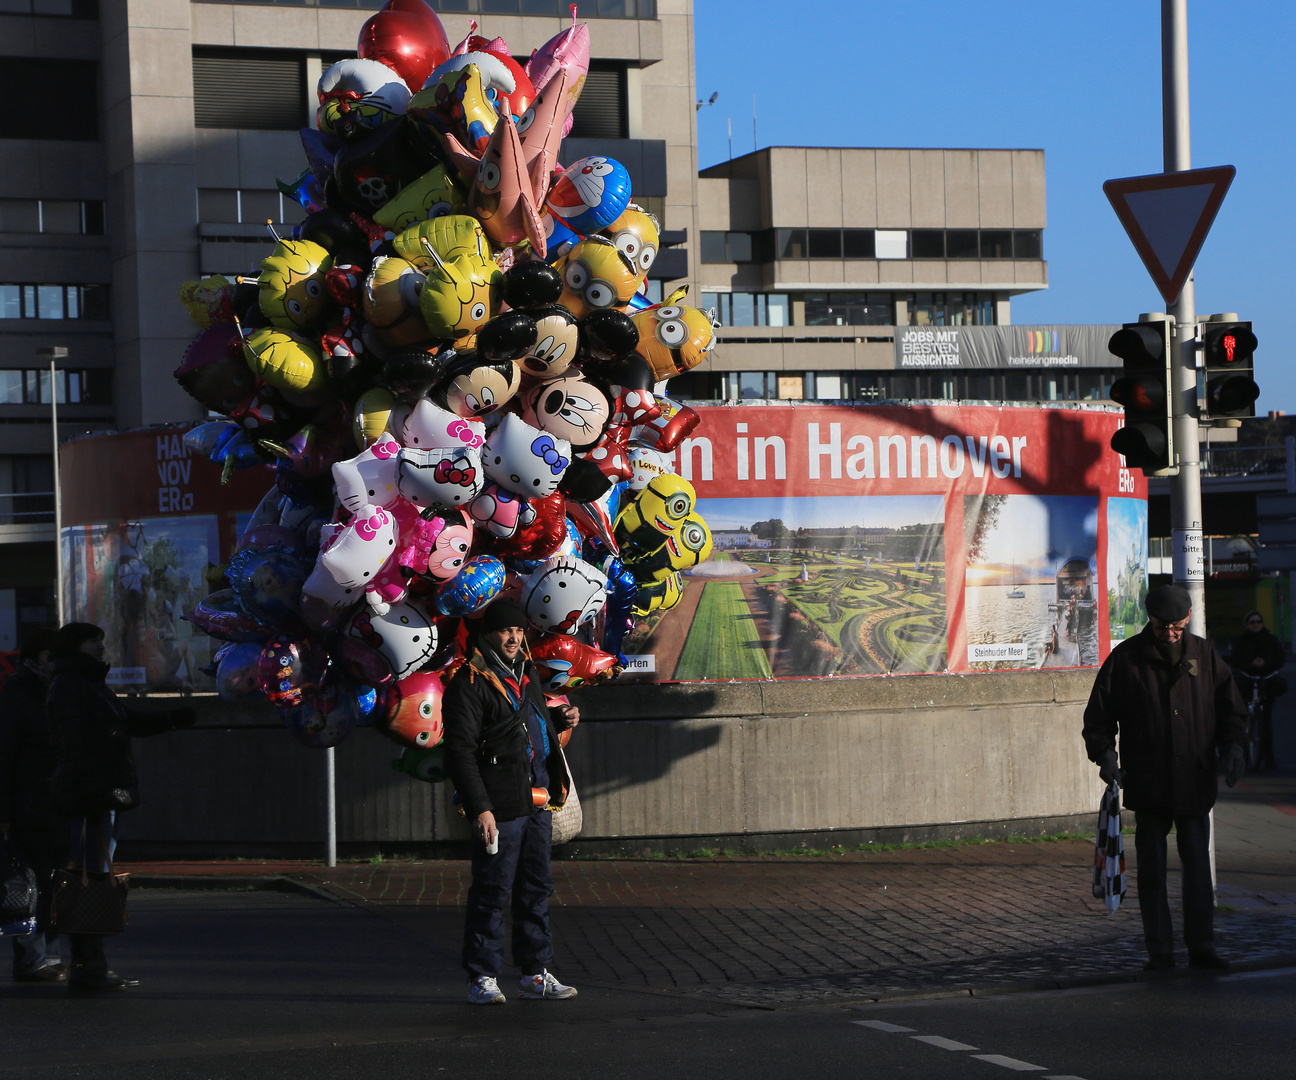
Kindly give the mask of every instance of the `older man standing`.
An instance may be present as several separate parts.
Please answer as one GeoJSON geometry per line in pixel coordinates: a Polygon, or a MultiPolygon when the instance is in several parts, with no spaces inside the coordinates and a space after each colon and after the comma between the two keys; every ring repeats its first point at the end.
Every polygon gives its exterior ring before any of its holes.
{"type": "Polygon", "coordinates": [[[488,606],[475,629],[475,647],[448,686],[443,700],[445,763],[472,829],[472,882],[468,894],[462,961],[469,977],[468,1002],[481,1005],[504,1004],[505,997],[498,985],[503,963],[504,908],[511,894],[513,959],[523,972],[518,989],[522,998],[569,999],[578,991],[559,982],[549,969],[553,961],[548,902],[553,890],[551,870],[552,815],[546,807],[563,805],[569,785],[557,733],[579,723],[579,711],[573,706],[547,707],[536,673],[525,651],[526,614],[516,600],[504,596],[488,606]]]}
{"type": "Polygon", "coordinates": [[[1166,885],[1168,832],[1174,826],[1183,870],[1184,935],[1192,968],[1220,971],[1230,966],[1215,950],[1213,935],[1213,890],[1209,861],[1210,811],[1217,797],[1217,763],[1223,761],[1228,786],[1233,786],[1242,773],[1245,711],[1229,667],[1208,641],[1188,632],[1190,594],[1178,586],[1163,586],[1148,592],[1145,605],[1150,620],[1141,633],[1116,646],[1098,673],[1084,717],[1083,735],[1089,758],[1098,765],[1104,782],[1121,779],[1126,807],[1135,811],[1138,897],[1149,958],[1144,970],[1159,971],[1174,968],[1173,935],[1166,885]]]}

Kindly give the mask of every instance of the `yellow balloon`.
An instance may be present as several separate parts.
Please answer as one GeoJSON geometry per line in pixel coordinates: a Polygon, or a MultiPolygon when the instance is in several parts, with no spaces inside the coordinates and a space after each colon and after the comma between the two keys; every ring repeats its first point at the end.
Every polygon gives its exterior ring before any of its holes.
{"type": "Polygon", "coordinates": [[[373,444],[387,429],[392,409],[395,403],[394,397],[386,388],[374,387],[362,393],[356,403],[353,416],[353,432],[359,449],[364,450],[373,444]]]}
{"type": "Polygon", "coordinates": [[[315,345],[297,334],[273,328],[261,328],[246,334],[244,338],[243,351],[251,370],[266,384],[293,395],[304,404],[323,400],[329,385],[327,370],[315,345]]]}

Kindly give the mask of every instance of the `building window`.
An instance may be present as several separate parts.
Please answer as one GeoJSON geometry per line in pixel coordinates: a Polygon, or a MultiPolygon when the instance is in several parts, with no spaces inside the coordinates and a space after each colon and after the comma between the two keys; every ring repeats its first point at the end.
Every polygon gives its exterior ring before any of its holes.
{"type": "Polygon", "coordinates": [[[573,138],[598,139],[622,139],[628,137],[628,116],[625,65],[593,61],[588,72],[573,112],[573,125],[569,135],[573,138]]]}
{"type": "Polygon", "coordinates": [[[195,127],[202,128],[275,130],[298,130],[306,124],[305,55],[267,51],[194,48],[192,62],[193,68],[195,127]]]}
{"type": "Polygon", "coordinates": [[[82,319],[103,320],[108,318],[108,285],[4,284],[0,284],[0,319],[82,319]]]}
{"type": "Polygon", "coordinates": [[[702,263],[747,263],[764,260],[758,259],[759,239],[749,232],[733,232],[701,231],[700,254],[702,263]]]}
{"type": "Polygon", "coordinates": [[[1013,256],[1017,259],[1042,259],[1042,230],[1015,230],[1013,234],[1013,256]]]}
{"type": "Polygon", "coordinates": [[[213,224],[246,224],[263,225],[267,220],[278,223],[297,224],[305,218],[306,212],[296,200],[277,191],[262,190],[208,189],[200,188],[197,192],[198,223],[213,224]]]}
{"type": "Polygon", "coordinates": [[[937,229],[914,229],[911,235],[911,247],[912,257],[916,259],[941,259],[946,258],[945,231],[937,229]]]}
{"type": "Polygon", "coordinates": [[[980,253],[982,259],[1001,259],[1013,257],[1013,234],[1011,230],[984,230],[980,231],[980,253]]]}
{"type": "Polygon", "coordinates": [[[715,309],[721,325],[726,327],[759,326],[781,327],[790,325],[790,305],[788,295],[738,292],[724,293],[703,291],[700,295],[700,310],[715,309]]]}
{"type": "Polygon", "coordinates": [[[887,292],[835,292],[831,293],[805,293],[805,325],[810,326],[846,326],[895,325],[893,295],[887,292]]]}
{"type": "Polygon", "coordinates": [[[994,325],[994,294],[987,292],[919,292],[908,294],[909,325],[957,326],[962,325],[994,325]]]}
{"type": "Polygon", "coordinates": [[[3,57],[0,61],[7,82],[10,86],[39,88],[39,107],[8,108],[0,122],[0,139],[93,141],[98,139],[98,65],[93,61],[22,57],[3,57]]]}
{"type": "Polygon", "coordinates": [[[874,229],[842,229],[842,235],[843,257],[847,259],[871,259],[876,258],[876,250],[874,229]]]}
{"type": "Polygon", "coordinates": [[[45,17],[55,17],[85,19],[94,19],[98,17],[98,7],[97,0],[0,0],[0,14],[26,14],[45,17]]]}
{"type": "Polygon", "coordinates": [[[808,258],[807,229],[776,229],[775,234],[775,257],[780,260],[808,258]]]}
{"type": "Polygon", "coordinates": [[[945,257],[951,259],[974,259],[979,258],[980,252],[978,231],[974,229],[952,229],[945,232],[945,257]]]}
{"type": "MultiPolygon", "coordinates": [[[[63,235],[102,235],[104,218],[102,202],[92,201],[24,199],[0,199],[0,233],[21,233],[63,235]]],[[[4,0],[0,0],[1,11],[4,0]]]]}
{"type": "MultiPolygon", "coordinates": [[[[106,405],[111,403],[111,369],[81,369],[77,370],[59,370],[54,384],[58,404],[77,404],[106,405]]],[[[50,404],[50,371],[45,368],[32,369],[0,369],[0,405],[50,404]]]]}
{"type": "Polygon", "coordinates": [[[816,259],[842,259],[842,238],[840,229],[817,229],[813,228],[808,230],[808,243],[809,257],[816,259]]]}
{"type": "Polygon", "coordinates": [[[909,257],[908,246],[908,233],[904,230],[876,230],[875,234],[876,254],[877,259],[905,259],[909,257]]]}

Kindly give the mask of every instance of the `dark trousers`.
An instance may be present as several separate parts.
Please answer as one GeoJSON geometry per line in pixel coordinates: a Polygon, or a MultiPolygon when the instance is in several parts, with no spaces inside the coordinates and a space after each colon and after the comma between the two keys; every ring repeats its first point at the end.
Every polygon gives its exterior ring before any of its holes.
{"type": "Polygon", "coordinates": [[[1213,949],[1213,914],[1214,900],[1209,861],[1210,820],[1208,814],[1180,816],[1139,810],[1136,816],[1137,885],[1146,945],[1150,956],[1173,956],[1174,943],[1167,889],[1167,836],[1173,824],[1182,866],[1182,893],[1185,944],[1191,954],[1213,949]]]}
{"type": "Polygon", "coordinates": [[[552,965],[553,956],[549,922],[549,898],[554,890],[550,862],[552,835],[552,814],[541,809],[516,819],[499,823],[499,851],[491,856],[479,838],[474,837],[472,849],[472,883],[468,893],[462,957],[462,964],[470,976],[500,977],[503,965],[504,909],[511,892],[513,961],[524,975],[538,974],[552,965]]]}

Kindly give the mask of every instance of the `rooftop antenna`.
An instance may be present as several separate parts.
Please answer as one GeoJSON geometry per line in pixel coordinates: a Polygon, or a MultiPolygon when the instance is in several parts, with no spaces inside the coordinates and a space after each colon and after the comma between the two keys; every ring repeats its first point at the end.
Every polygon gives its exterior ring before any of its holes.
{"type": "Polygon", "coordinates": [[[753,123],[753,153],[758,149],[757,140],[756,100],[756,95],[753,93],[753,111],[752,115],[753,123]]]}
{"type": "Polygon", "coordinates": [[[732,161],[733,154],[732,153],[732,117],[728,118],[728,145],[729,151],[728,156],[730,161],[732,161]]]}

